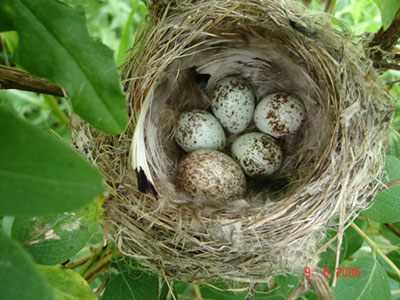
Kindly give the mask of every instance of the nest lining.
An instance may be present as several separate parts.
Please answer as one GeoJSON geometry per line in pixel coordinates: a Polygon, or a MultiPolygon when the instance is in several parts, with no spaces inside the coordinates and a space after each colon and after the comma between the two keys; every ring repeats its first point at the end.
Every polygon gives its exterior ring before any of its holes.
{"type": "Polygon", "coordinates": [[[154,5],[149,23],[139,35],[130,60],[126,65],[124,75],[131,116],[130,124],[124,133],[118,137],[108,136],[82,125],[75,140],[78,148],[89,147],[88,156],[105,174],[111,189],[110,202],[115,242],[122,253],[137,259],[147,268],[169,278],[189,281],[195,279],[224,279],[239,281],[265,281],[267,275],[302,272],[305,266],[313,268],[318,262],[317,251],[326,230],[336,225],[343,231],[344,222],[351,218],[371,200],[379,187],[383,157],[382,147],[391,115],[392,106],[376,79],[371,62],[365,57],[361,46],[330,26],[330,18],[324,15],[308,12],[292,1],[229,1],[213,0],[209,1],[176,1],[169,5],[154,5]],[[207,93],[219,79],[229,75],[240,75],[250,81],[258,100],[266,94],[284,91],[301,99],[306,108],[306,121],[296,134],[280,141],[285,153],[283,168],[274,177],[271,184],[251,184],[245,198],[234,201],[229,205],[208,207],[195,199],[189,199],[174,188],[174,172],[178,160],[183,154],[174,141],[173,135],[178,113],[196,108],[207,109],[209,105],[207,93]],[[157,191],[157,197],[139,192],[135,169],[141,168],[157,191]],[[210,74],[206,92],[201,88],[196,77],[200,74],[210,74]],[[332,221],[339,216],[339,224],[332,221]]]}

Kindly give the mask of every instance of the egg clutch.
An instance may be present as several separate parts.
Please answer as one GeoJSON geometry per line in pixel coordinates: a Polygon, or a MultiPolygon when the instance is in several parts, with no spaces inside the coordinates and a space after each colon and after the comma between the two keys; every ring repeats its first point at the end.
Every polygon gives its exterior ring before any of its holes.
{"type": "Polygon", "coordinates": [[[283,159],[283,154],[278,140],[293,134],[300,128],[305,116],[305,108],[300,100],[284,92],[269,94],[257,101],[249,82],[242,78],[233,76],[229,76],[220,80],[208,94],[210,100],[211,112],[198,109],[182,112],[179,117],[175,131],[175,139],[178,145],[188,154],[179,160],[176,171],[175,183],[178,189],[193,199],[203,202],[227,202],[234,201],[243,197],[246,191],[247,182],[246,177],[256,179],[269,179],[280,169],[283,159]]]}

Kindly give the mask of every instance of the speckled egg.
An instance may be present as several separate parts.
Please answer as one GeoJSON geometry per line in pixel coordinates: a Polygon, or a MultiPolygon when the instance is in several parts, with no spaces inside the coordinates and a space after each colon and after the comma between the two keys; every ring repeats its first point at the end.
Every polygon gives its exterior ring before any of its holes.
{"type": "Polygon", "coordinates": [[[190,152],[201,149],[207,149],[222,150],[225,146],[226,140],[224,131],[221,125],[213,115],[203,110],[195,110],[188,112],[184,112],[180,115],[175,133],[175,140],[186,152],[190,152]]]}
{"type": "Polygon", "coordinates": [[[292,134],[298,130],[305,117],[305,110],[301,101],[285,93],[276,93],[274,94],[268,95],[261,100],[256,107],[254,114],[254,121],[257,128],[261,131],[277,138],[292,134]]]}
{"type": "Polygon", "coordinates": [[[235,77],[226,77],[217,83],[217,84],[213,91],[211,99],[211,104],[212,112],[220,122],[224,128],[231,133],[237,134],[243,131],[247,128],[253,117],[255,102],[255,98],[251,90],[243,80],[235,77]]]}
{"type": "Polygon", "coordinates": [[[263,177],[271,175],[281,167],[283,156],[280,148],[276,141],[270,136],[262,133],[252,132],[239,136],[231,146],[232,157],[240,164],[247,175],[251,177],[263,177]]]}
{"type": "Polygon", "coordinates": [[[240,166],[229,156],[221,152],[214,150],[200,150],[187,154],[184,158],[179,161],[176,172],[176,183],[177,187],[191,197],[198,200],[219,201],[227,202],[236,200],[244,195],[246,188],[246,178],[240,166]]]}

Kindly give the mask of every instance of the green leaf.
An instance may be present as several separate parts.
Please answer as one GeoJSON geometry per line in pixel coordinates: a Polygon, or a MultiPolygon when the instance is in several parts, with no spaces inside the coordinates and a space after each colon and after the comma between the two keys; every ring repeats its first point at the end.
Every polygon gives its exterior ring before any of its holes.
{"type": "MultiPolygon", "coordinates": [[[[328,268],[329,272],[329,278],[332,279],[335,273],[336,256],[337,244],[337,238],[326,250],[320,254],[320,260],[318,264],[318,266],[322,269],[328,268]]],[[[343,235],[340,257],[339,256],[339,261],[342,262],[347,252],[347,239],[346,235],[343,235]]],[[[328,232],[325,242],[327,242],[333,237],[338,234],[336,233],[338,232],[332,230],[328,232]]]]}
{"type": "MultiPolygon", "coordinates": [[[[348,227],[344,233],[346,237],[347,243],[347,250],[344,259],[348,258],[353,254],[359,249],[360,249],[364,241],[360,235],[351,227],[348,227]]],[[[364,219],[356,219],[354,223],[362,230],[366,229],[368,224],[366,220],[364,219]]]]}
{"type": "Polygon", "coordinates": [[[381,13],[381,17],[383,25],[384,30],[386,30],[391,24],[396,14],[400,9],[400,1],[398,0],[375,0],[379,8],[381,13]]]}
{"type": "Polygon", "coordinates": [[[56,137],[45,131],[37,129],[19,118],[10,109],[0,105],[0,195],[0,215],[31,216],[70,211],[89,203],[105,189],[100,172],[68,145],[56,137]]]}
{"type": "Polygon", "coordinates": [[[13,236],[12,235],[12,228],[15,218],[14,216],[4,216],[2,219],[2,226],[1,228],[4,233],[9,237],[13,236]]]}
{"type": "MultiPolygon", "coordinates": [[[[284,297],[276,290],[274,290],[264,294],[260,293],[256,293],[254,297],[254,300],[284,300],[288,299],[284,297]]],[[[247,300],[246,297],[245,299],[247,300]]]]}
{"type": "MultiPolygon", "coordinates": [[[[0,10],[0,32],[9,31],[11,31],[13,28],[12,24],[10,20],[5,13],[3,17],[1,14],[1,8],[0,10]]],[[[0,0],[0,6],[3,5],[2,0],[0,0]]],[[[7,7],[4,7],[4,9],[7,13],[7,7]]]]}
{"type": "MultiPolygon", "coordinates": [[[[376,198],[371,206],[361,214],[382,223],[392,223],[400,221],[400,183],[389,188],[379,192],[376,198]]],[[[385,166],[385,170],[388,174],[388,178],[387,183],[400,179],[400,160],[396,157],[388,155],[386,158],[385,166]]]]}
{"type": "Polygon", "coordinates": [[[71,121],[69,121],[64,112],[70,112],[70,106],[65,98],[61,98],[56,102],[55,97],[48,95],[37,94],[30,92],[15,90],[0,90],[0,103],[3,103],[8,106],[13,108],[21,118],[27,120],[31,124],[37,125],[41,128],[54,131],[65,140],[71,140],[71,136],[70,129],[65,125],[71,121]]]}
{"type": "Polygon", "coordinates": [[[314,290],[315,289],[310,289],[301,296],[304,298],[299,298],[299,300],[305,299],[310,300],[321,300],[319,296],[318,296],[314,290]]]}
{"type": "Polygon", "coordinates": [[[336,3],[335,11],[337,12],[341,11],[346,8],[346,7],[348,4],[349,0],[338,0],[336,3]]]}
{"type": "Polygon", "coordinates": [[[140,0],[134,0],[131,11],[128,17],[125,25],[123,31],[119,47],[117,61],[117,66],[120,66],[122,63],[125,55],[128,50],[132,45],[133,42],[132,25],[133,18],[137,11],[140,0]]]}
{"type": "Polygon", "coordinates": [[[116,134],[123,131],[127,123],[128,118],[125,99],[121,89],[118,72],[115,66],[112,51],[99,42],[92,41],[89,36],[86,28],[84,11],[80,9],[74,9],[58,1],[50,0],[3,0],[4,4],[0,5],[0,19],[5,17],[11,20],[14,28],[19,34],[19,44],[16,58],[19,64],[33,74],[50,79],[54,83],[64,88],[69,97],[75,112],[95,127],[109,133],[116,134]]]}
{"type": "Polygon", "coordinates": [[[340,267],[352,268],[359,268],[360,276],[358,277],[338,277],[336,287],[332,289],[337,300],[373,300],[371,299],[387,300],[391,300],[391,293],[388,278],[383,268],[373,256],[363,256],[348,264],[341,265],[340,267]]]}
{"type": "Polygon", "coordinates": [[[279,286],[280,287],[276,290],[285,298],[283,299],[287,299],[292,292],[297,288],[300,283],[301,279],[298,277],[293,275],[287,274],[285,275],[281,275],[276,277],[276,282],[279,286]]]}
{"type": "Polygon", "coordinates": [[[32,259],[17,242],[10,239],[0,230],[0,294],[1,299],[14,300],[55,300],[50,287],[41,273],[37,269],[32,259]]]}
{"type": "Polygon", "coordinates": [[[80,251],[86,244],[96,228],[99,219],[103,211],[101,207],[102,201],[99,199],[84,207],[72,212],[48,216],[39,216],[31,218],[16,217],[13,229],[13,237],[22,243],[34,258],[37,263],[42,264],[49,265],[62,263],[80,251]]]}
{"type": "Polygon", "coordinates": [[[147,300],[151,299],[158,300],[156,299],[164,300],[168,293],[168,288],[166,284],[161,282],[161,279],[138,268],[136,263],[131,261],[130,262],[124,261],[119,261],[114,264],[120,273],[112,276],[105,290],[102,300],[147,300]]]}
{"type": "Polygon", "coordinates": [[[174,281],[173,285],[174,289],[178,295],[181,295],[190,297],[194,297],[193,289],[192,288],[191,284],[186,282],[180,281],[174,281]]]}
{"type": "Polygon", "coordinates": [[[44,266],[38,265],[38,268],[47,279],[50,285],[57,300],[96,300],[97,298],[93,293],[88,283],[76,272],[72,270],[66,269],[59,265],[57,266],[44,266]]]}

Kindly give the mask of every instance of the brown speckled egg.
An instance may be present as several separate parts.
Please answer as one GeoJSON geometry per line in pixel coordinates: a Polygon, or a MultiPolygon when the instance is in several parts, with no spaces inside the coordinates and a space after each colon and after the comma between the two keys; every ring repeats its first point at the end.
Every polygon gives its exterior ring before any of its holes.
{"type": "Polygon", "coordinates": [[[211,100],[211,107],[214,114],[224,128],[226,128],[230,133],[237,134],[243,131],[247,128],[253,117],[255,102],[255,98],[251,90],[244,81],[236,77],[226,77],[217,83],[216,87],[214,88],[211,100]]]}
{"type": "Polygon", "coordinates": [[[181,148],[187,152],[195,151],[201,149],[207,149],[222,150],[225,146],[226,140],[224,131],[221,125],[213,115],[203,110],[194,110],[189,112],[184,112],[180,115],[175,133],[175,139],[181,148]]]}
{"type": "Polygon", "coordinates": [[[285,93],[277,93],[265,96],[256,107],[254,114],[254,121],[256,126],[259,130],[276,138],[286,136],[292,134],[298,130],[305,117],[305,110],[301,101],[285,93]]]}
{"type": "Polygon", "coordinates": [[[279,146],[271,136],[262,133],[252,132],[239,136],[231,146],[232,157],[240,164],[247,175],[251,177],[262,177],[271,175],[281,167],[283,155],[279,146]]]}
{"type": "Polygon", "coordinates": [[[176,172],[176,186],[181,190],[194,199],[221,202],[234,201],[243,196],[246,190],[246,178],[241,168],[232,158],[225,154],[215,150],[198,150],[187,155],[179,161],[176,172]]]}

